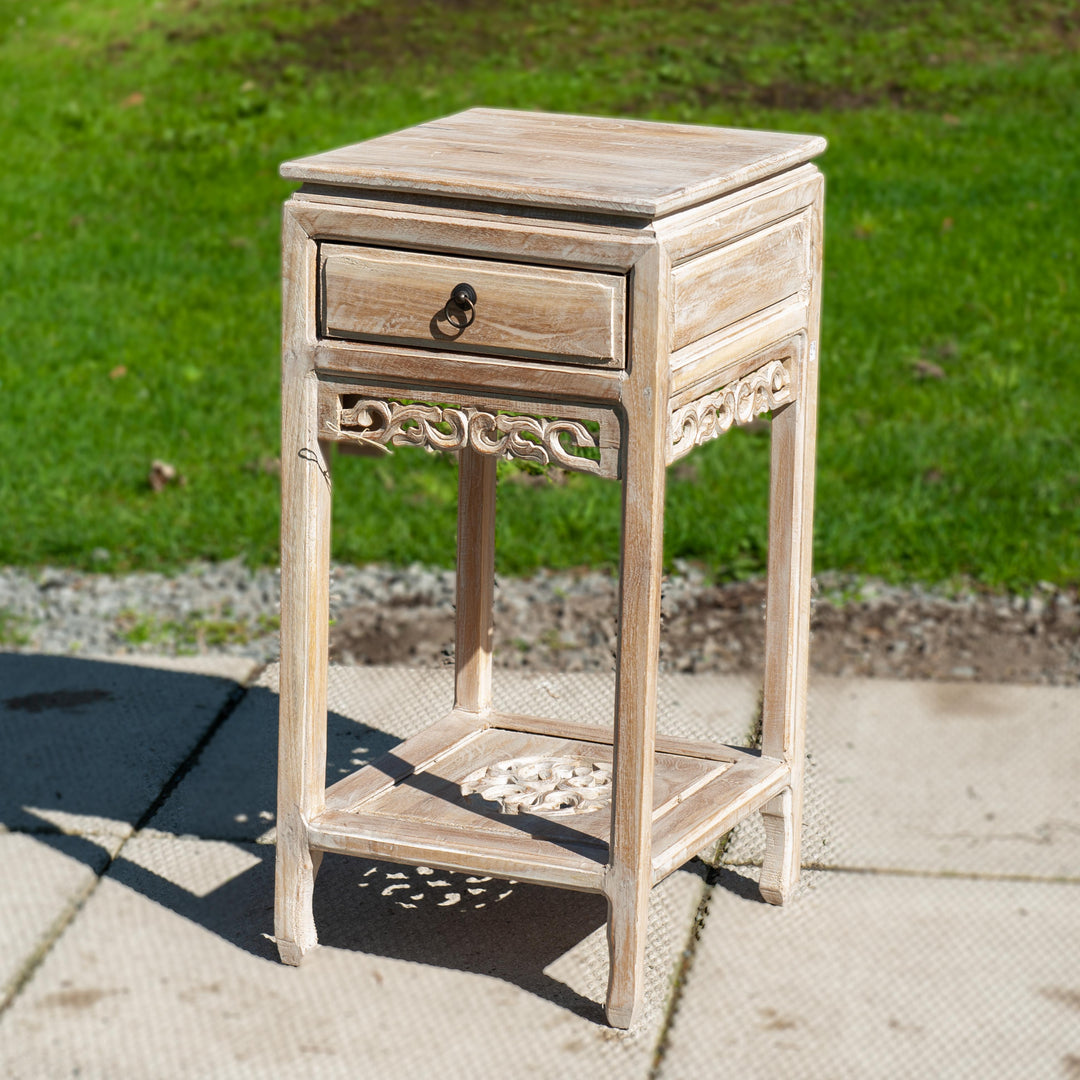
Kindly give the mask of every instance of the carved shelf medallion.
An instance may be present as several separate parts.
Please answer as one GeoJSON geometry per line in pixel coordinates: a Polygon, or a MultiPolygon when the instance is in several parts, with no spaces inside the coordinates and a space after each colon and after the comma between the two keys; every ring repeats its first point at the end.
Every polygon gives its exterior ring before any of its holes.
{"type": "Polygon", "coordinates": [[[744,377],[673,412],[669,430],[669,464],[695,447],[728,431],[732,426],[747,424],[756,417],[792,400],[790,371],[781,360],[774,360],[744,377]]]}
{"type": "Polygon", "coordinates": [[[484,801],[496,803],[503,814],[527,813],[548,816],[588,813],[609,807],[612,789],[610,764],[594,762],[579,758],[562,758],[541,757],[506,760],[483,768],[467,776],[461,785],[462,797],[477,796],[484,801]]]}
{"type": "Polygon", "coordinates": [[[600,440],[583,423],[573,420],[483,411],[471,406],[446,406],[364,398],[341,409],[338,423],[340,436],[388,451],[390,446],[419,446],[431,451],[456,451],[468,446],[481,453],[556,465],[571,470],[601,475],[601,461],[579,454],[583,450],[600,450],[600,440]]]}

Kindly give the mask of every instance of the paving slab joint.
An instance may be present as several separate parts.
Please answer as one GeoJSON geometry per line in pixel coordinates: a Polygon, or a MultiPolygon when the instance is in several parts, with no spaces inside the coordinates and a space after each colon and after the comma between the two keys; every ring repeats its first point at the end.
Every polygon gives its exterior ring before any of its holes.
{"type": "Polygon", "coordinates": [[[97,889],[102,879],[121,856],[129,840],[140,832],[151,821],[183,779],[195,766],[214,736],[236,710],[250,688],[258,679],[267,665],[263,664],[250,673],[245,681],[236,685],[192,749],[178,766],[140,817],[131,833],[123,839],[114,854],[107,858],[101,868],[92,879],[72,900],[51,926],[46,934],[19,969],[6,988],[0,989],[0,1018],[26,986],[59,940],[97,889]]]}
{"type": "Polygon", "coordinates": [[[157,795],[135,824],[134,832],[138,833],[149,824],[183,780],[197,765],[203,753],[216,734],[236,710],[245,696],[262,674],[267,665],[262,664],[252,671],[243,683],[238,683],[229,694],[222,706],[189,753],[165,783],[157,795]]]}
{"type": "MultiPolygon", "coordinates": [[[[724,854],[733,833],[728,832],[719,839],[706,859],[699,855],[706,868],[705,883],[686,944],[673,977],[671,992],[653,1055],[648,1080],[659,1080],[665,1055],[669,1047],[671,1034],[684,989],[687,983],[707,916],[711,899],[720,877],[724,854]]],[[[753,718],[743,740],[745,746],[760,749],[763,729],[764,692],[759,689],[753,718]]]]}
{"type": "Polygon", "coordinates": [[[46,934],[26,959],[7,985],[0,990],[0,1018],[14,1001],[82,907],[95,890],[100,880],[100,876],[95,876],[73,897],[49,928],[46,934]]]}
{"type": "MultiPolygon", "coordinates": [[[[1040,884],[1080,884],[1080,876],[1069,874],[1018,873],[962,870],[877,866],[807,861],[802,863],[802,869],[834,873],[869,876],[996,882],[1006,882],[1040,884]]],[[[730,863],[733,866],[760,866],[760,862],[730,863]]]]}
{"type": "Polygon", "coordinates": [[[719,867],[729,834],[720,839],[713,856],[717,866],[705,864],[706,871],[703,891],[683,950],[672,979],[671,991],[655,1047],[647,1080],[659,1080],[664,1058],[669,1046],[671,1033],[684,989],[687,983],[707,916],[710,902],[720,874],[719,867]]]}

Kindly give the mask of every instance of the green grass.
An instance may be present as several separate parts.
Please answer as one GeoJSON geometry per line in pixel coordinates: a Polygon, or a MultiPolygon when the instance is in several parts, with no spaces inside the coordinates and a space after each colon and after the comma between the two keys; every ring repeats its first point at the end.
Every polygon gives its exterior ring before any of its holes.
{"type": "MultiPolygon", "coordinates": [[[[909,1],[901,6],[850,0],[709,3],[477,2],[466,4],[220,0],[189,1],[8,4],[0,12],[5,168],[0,185],[0,460],[0,563],[168,568],[194,558],[277,559],[277,398],[279,206],[291,187],[276,176],[278,162],[479,104],[823,132],[829,138],[826,273],[815,565],[929,582],[968,577],[997,586],[1080,582],[1080,392],[1076,196],[1080,165],[1080,17],[1073,2],[909,1]],[[171,461],[188,482],[153,493],[146,481],[152,459],[171,461]]],[[[334,555],[350,560],[450,562],[455,514],[454,460],[402,451],[382,461],[342,459],[338,465],[334,555]]],[[[700,450],[670,473],[666,556],[701,560],[726,577],[764,569],[768,433],[736,432],[700,450]]],[[[498,552],[502,572],[614,562],[618,530],[618,487],[576,474],[557,484],[516,483],[515,469],[502,468],[498,552]]]]}
{"type": "Polygon", "coordinates": [[[18,647],[28,644],[31,639],[28,631],[29,620],[19,616],[6,609],[0,608],[0,647],[18,647]]]}
{"type": "Polygon", "coordinates": [[[116,620],[116,629],[125,642],[133,646],[166,646],[179,652],[198,653],[210,648],[233,644],[246,644],[254,639],[274,633],[279,629],[279,617],[262,615],[252,619],[237,617],[228,606],[219,612],[208,614],[193,612],[180,619],[166,619],[132,610],[121,612],[116,620]]]}

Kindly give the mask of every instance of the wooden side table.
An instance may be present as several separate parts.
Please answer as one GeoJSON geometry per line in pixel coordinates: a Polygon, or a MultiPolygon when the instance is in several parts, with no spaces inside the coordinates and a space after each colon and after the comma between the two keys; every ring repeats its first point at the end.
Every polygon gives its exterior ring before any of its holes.
{"type": "Polygon", "coordinates": [[[607,1018],[616,1027],[630,1026],[641,999],[647,902],[650,887],[756,810],[763,814],[768,838],[760,891],[771,904],[785,901],[799,872],[824,180],[810,162],[826,145],[820,137],[473,108],[402,132],[285,164],[281,174],[304,184],[284,207],[281,691],[275,934],[281,958],[294,965],[317,941],[311,894],[322,851],[330,851],[603,893],[608,899],[610,960],[607,1018]],[[408,444],[457,453],[460,461],[455,700],[445,715],[383,759],[326,788],[326,686],[331,485],[326,449],[335,440],[382,450],[408,444]],[[771,490],[762,751],[662,737],[655,730],[666,466],[706,441],[767,412],[772,413],[771,490]],[[612,729],[506,713],[492,703],[495,463],[502,455],[617,479],[623,488],[616,702],[612,729]]]}

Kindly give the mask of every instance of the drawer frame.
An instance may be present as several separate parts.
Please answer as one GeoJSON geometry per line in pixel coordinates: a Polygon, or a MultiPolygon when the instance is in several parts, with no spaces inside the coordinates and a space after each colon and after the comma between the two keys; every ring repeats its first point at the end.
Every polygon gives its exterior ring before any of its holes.
{"type": "Polygon", "coordinates": [[[506,356],[598,368],[625,368],[626,276],[495,260],[353,244],[319,243],[319,329],[323,339],[351,340],[480,355],[506,356]],[[451,290],[461,281],[476,287],[479,295],[470,325],[456,327],[446,314],[451,290]]]}

